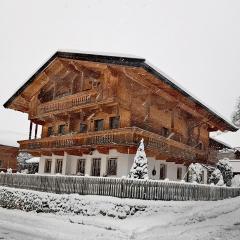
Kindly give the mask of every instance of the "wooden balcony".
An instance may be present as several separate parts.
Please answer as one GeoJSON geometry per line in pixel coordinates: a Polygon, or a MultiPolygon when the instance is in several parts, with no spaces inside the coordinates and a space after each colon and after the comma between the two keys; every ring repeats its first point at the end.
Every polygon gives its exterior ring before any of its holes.
{"type": "Polygon", "coordinates": [[[154,156],[160,155],[165,157],[164,159],[180,160],[185,161],[201,161],[205,162],[207,159],[207,151],[199,150],[184,144],[144,130],[134,127],[129,128],[122,128],[118,129],[101,131],[97,132],[92,132],[77,134],[71,134],[60,136],[54,136],[40,139],[19,141],[21,151],[34,152],[38,152],[40,155],[44,152],[52,152],[60,150],[62,151],[88,149],[93,149],[97,147],[116,148],[120,147],[122,148],[129,149],[129,147],[137,147],[141,139],[144,138],[145,147],[147,151],[151,152],[154,156]]]}
{"type": "MultiPolygon", "coordinates": [[[[32,109],[34,110],[30,114],[31,119],[38,118],[42,118],[51,114],[57,114],[62,113],[68,111],[77,111],[81,108],[87,108],[92,106],[96,106],[96,95],[97,97],[96,91],[89,91],[87,92],[83,92],[67,96],[63,98],[56,99],[49,102],[43,103],[36,107],[36,110],[32,109]]],[[[98,104],[105,104],[113,102],[113,101],[112,97],[111,99],[103,100],[98,101],[98,104]]]]}

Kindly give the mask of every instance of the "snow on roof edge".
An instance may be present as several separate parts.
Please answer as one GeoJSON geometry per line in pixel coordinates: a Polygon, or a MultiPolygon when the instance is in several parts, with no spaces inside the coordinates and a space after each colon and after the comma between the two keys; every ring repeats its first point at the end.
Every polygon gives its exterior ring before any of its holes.
{"type": "Polygon", "coordinates": [[[94,55],[114,57],[130,58],[137,59],[143,59],[142,57],[132,54],[119,53],[113,52],[109,52],[93,51],[82,51],[71,49],[58,49],[57,52],[61,52],[77,54],[81,54],[94,55]]]}
{"type": "Polygon", "coordinates": [[[228,147],[231,149],[232,149],[234,148],[230,145],[220,140],[215,137],[212,136],[209,138],[215,140],[213,141],[219,142],[219,143],[228,147]]]}

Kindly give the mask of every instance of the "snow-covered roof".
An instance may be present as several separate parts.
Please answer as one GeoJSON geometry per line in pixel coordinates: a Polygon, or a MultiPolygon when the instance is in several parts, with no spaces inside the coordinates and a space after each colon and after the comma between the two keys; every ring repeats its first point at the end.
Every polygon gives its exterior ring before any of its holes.
{"type": "Polygon", "coordinates": [[[95,54],[72,52],[66,52],[58,51],[44,64],[38,70],[24,85],[19,88],[16,92],[4,105],[5,108],[9,107],[9,106],[17,96],[19,96],[36,78],[41,72],[45,70],[54,59],[58,58],[63,58],[88,61],[105,63],[123,65],[128,66],[141,67],[154,76],[165,83],[173,88],[205,110],[212,114],[217,120],[222,122],[227,130],[233,131],[237,131],[238,128],[218,114],[218,113],[199,101],[191,94],[184,89],[168,76],[166,74],[154,67],[143,58],[135,57],[126,57],[122,56],[104,55],[95,54]]]}
{"type": "Polygon", "coordinates": [[[216,168],[214,167],[209,165],[203,164],[201,164],[204,168],[210,171],[212,171],[216,168]]]}
{"type": "Polygon", "coordinates": [[[26,163],[39,163],[40,159],[39,157],[35,157],[31,158],[27,160],[26,159],[26,163]]]}
{"type": "Polygon", "coordinates": [[[230,149],[232,149],[232,147],[228,144],[212,136],[209,138],[211,139],[224,147],[230,149]]]}

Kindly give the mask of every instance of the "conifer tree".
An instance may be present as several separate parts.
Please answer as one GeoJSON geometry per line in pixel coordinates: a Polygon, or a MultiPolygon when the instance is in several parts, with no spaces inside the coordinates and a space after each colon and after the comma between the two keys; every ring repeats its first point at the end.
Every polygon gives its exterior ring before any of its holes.
{"type": "Polygon", "coordinates": [[[228,158],[224,158],[224,159],[219,160],[216,166],[220,171],[222,173],[224,184],[226,184],[226,186],[231,186],[232,184],[233,173],[231,164],[230,163],[228,158]]]}
{"type": "Polygon", "coordinates": [[[132,167],[129,174],[129,178],[138,179],[148,179],[148,164],[147,159],[144,148],[144,140],[142,139],[136,153],[132,167]]]}

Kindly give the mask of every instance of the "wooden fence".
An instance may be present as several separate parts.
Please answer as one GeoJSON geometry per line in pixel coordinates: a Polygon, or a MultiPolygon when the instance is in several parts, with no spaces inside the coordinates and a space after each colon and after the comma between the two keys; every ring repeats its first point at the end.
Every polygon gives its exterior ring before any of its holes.
{"type": "Polygon", "coordinates": [[[123,178],[84,177],[74,176],[58,176],[21,174],[0,174],[0,185],[10,187],[28,189],[47,192],[59,193],[77,193],[81,195],[102,195],[123,198],[131,198],[151,200],[176,200],[180,201],[191,200],[218,200],[235,197],[240,195],[240,188],[226,187],[222,187],[205,185],[186,183],[166,181],[146,180],[134,180],[123,178]]]}

